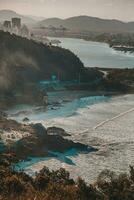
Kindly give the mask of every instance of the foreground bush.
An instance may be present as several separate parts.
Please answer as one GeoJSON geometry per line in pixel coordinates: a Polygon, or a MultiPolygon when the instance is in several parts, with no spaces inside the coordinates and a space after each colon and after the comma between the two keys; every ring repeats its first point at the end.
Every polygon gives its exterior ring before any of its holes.
{"type": "Polygon", "coordinates": [[[62,168],[56,171],[51,171],[45,167],[33,178],[30,177],[23,172],[16,172],[7,164],[9,161],[7,158],[5,162],[4,159],[0,164],[0,200],[134,200],[134,169],[131,165],[129,174],[123,174],[117,175],[110,171],[106,170],[101,173],[95,183],[89,186],[83,179],[79,178],[75,181],[70,178],[69,172],[62,168]]]}

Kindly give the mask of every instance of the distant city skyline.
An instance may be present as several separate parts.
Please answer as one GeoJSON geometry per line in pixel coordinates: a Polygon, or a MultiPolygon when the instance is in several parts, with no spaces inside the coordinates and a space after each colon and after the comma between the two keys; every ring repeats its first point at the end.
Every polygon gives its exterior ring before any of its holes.
{"type": "Polygon", "coordinates": [[[13,10],[19,13],[24,15],[28,15],[41,16],[47,18],[51,17],[66,18],[79,15],[85,15],[102,18],[107,19],[116,19],[124,21],[134,21],[134,0],[0,0],[0,10],[7,9],[13,10]]]}

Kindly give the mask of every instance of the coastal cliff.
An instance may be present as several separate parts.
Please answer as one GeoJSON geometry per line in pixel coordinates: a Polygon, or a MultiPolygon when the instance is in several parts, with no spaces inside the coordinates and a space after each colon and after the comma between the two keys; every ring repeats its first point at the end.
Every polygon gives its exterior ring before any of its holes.
{"type": "Polygon", "coordinates": [[[11,34],[6,32],[0,31],[0,47],[2,50],[0,53],[0,101],[7,105],[5,107],[18,101],[21,103],[27,103],[40,102],[45,94],[42,94],[37,86],[38,82],[41,80],[51,80],[53,76],[58,80],[63,81],[67,81],[78,80],[81,75],[81,82],[94,81],[102,77],[102,74],[98,70],[85,68],[83,64],[78,57],[68,50],[58,47],[45,45],[37,42],[11,34]]]}

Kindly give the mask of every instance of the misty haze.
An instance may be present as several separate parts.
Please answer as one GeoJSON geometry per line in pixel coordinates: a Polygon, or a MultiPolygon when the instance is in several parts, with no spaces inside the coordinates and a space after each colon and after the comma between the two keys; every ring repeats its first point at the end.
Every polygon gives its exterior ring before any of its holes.
{"type": "Polygon", "coordinates": [[[134,120],[134,12],[134,0],[128,0],[39,0],[0,0],[0,115],[0,200],[15,200],[19,199],[26,200],[134,200],[134,195],[134,120]]]}

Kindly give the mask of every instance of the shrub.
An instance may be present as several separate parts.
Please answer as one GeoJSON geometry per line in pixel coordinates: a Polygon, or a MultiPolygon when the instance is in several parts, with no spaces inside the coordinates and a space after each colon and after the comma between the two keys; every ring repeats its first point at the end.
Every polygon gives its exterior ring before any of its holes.
{"type": "Polygon", "coordinates": [[[6,178],[5,182],[7,191],[6,190],[7,194],[11,194],[11,193],[15,194],[20,195],[25,191],[25,184],[20,178],[15,175],[13,175],[11,176],[6,178]]]}

